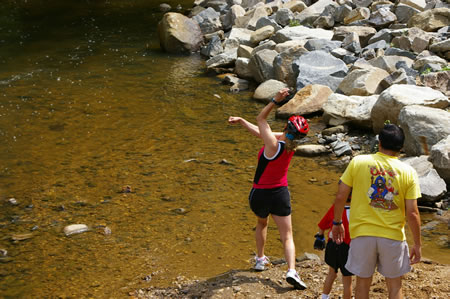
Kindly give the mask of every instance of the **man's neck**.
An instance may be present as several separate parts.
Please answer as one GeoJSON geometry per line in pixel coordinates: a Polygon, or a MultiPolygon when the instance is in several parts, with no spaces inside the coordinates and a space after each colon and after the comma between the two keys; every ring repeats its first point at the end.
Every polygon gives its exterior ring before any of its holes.
{"type": "Polygon", "coordinates": [[[380,152],[386,155],[396,157],[399,155],[399,152],[385,149],[380,145],[382,144],[379,144],[379,152],[380,152]]]}

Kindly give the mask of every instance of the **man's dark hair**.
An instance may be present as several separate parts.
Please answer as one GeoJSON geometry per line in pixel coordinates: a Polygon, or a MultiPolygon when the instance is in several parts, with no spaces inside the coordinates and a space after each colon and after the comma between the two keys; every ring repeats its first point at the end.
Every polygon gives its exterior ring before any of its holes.
{"type": "Polygon", "coordinates": [[[399,152],[403,146],[405,138],[404,132],[401,128],[394,124],[386,124],[379,134],[379,140],[381,144],[381,146],[385,149],[394,151],[399,152]]]}

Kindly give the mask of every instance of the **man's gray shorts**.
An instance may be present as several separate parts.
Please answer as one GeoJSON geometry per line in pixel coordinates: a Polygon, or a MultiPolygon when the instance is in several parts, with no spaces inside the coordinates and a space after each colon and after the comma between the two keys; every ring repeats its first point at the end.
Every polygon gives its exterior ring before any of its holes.
{"type": "Polygon", "coordinates": [[[411,269],[409,255],[408,245],[406,241],[401,241],[378,237],[362,236],[351,240],[349,253],[347,262],[345,266],[347,270],[360,277],[365,278],[371,277],[374,273],[376,266],[379,273],[388,278],[396,278],[408,273],[411,269]]]}

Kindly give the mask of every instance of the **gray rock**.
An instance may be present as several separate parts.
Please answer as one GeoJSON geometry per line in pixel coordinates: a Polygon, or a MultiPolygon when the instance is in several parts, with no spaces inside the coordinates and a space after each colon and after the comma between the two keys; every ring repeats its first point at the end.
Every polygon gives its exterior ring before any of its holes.
{"type": "Polygon", "coordinates": [[[369,96],[369,95],[378,94],[383,91],[383,86],[380,84],[383,79],[389,76],[389,73],[382,69],[375,67],[371,68],[361,69],[356,69],[350,72],[342,81],[337,88],[346,95],[369,96]]]}
{"type": "Polygon", "coordinates": [[[379,56],[369,61],[370,64],[375,67],[380,68],[388,72],[388,73],[392,73],[397,70],[396,65],[399,61],[403,61],[410,67],[412,66],[413,62],[412,60],[406,57],[400,56],[379,56]]]}
{"type": "Polygon", "coordinates": [[[389,29],[386,29],[386,28],[380,30],[369,39],[368,44],[371,44],[382,40],[386,42],[388,44],[390,43],[393,37],[392,33],[390,32],[393,30],[389,29]]]}
{"type": "Polygon", "coordinates": [[[410,105],[402,108],[398,116],[398,124],[403,128],[405,135],[404,151],[409,155],[413,156],[422,155],[429,155],[431,148],[440,141],[450,135],[450,113],[442,109],[427,107],[420,105],[410,105]]]}
{"type": "Polygon", "coordinates": [[[425,86],[433,88],[433,89],[441,91],[442,93],[448,97],[450,97],[450,71],[440,71],[440,72],[425,74],[421,75],[420,78],[421,83],[425,86]]]}
{"type": "Polygon", "coordinates": [[[334,19],[336,23],[343,23],[344,19],[349,15],[352,9],[350,5],[344,4],[346,5],[341,5],[335,9],[334,19]]]}
{"type": "Polygon", "coordinates": [[[267,26],[271,26],[274,28],[274,32],[276,32],[282,29],[283,27],[278,24],[275,20],[270,18],[271,17],[261,17],[257,22],[255,28],[257,30],[263,27],[267,26]]]}
{"type": "Polygon", "coordinates": [[[166,13],[158,25],[158,34],[161,47],[164,51],[172,53],[191,53],[199,50],[203,41],[203,35],[198,23],[183,15],[178,13],[166,13]]]}
{"type": "Polygon", "coordinates": [[[352,124],[361,127],[372,128],[371,113],[373,107],[378,98],[378,95],[366,96],[347,96],[335,93],[328,97],[327,101],[323,106],[324,113],[322,119],[326,124],[334,126],[345,124],[352,124]]]}
{"type": "Polygon", "coordinates": [[[284,83],[276,80],[268,80],[259,85],[256,89],[254,93],[253,98],[262,102],[267,103],[275,96],[280,89],[285,88],[288,86],[284,83]]]}
{"type": "Polygon", "coordinates": [[[385,49],[385,55],[388,56],[401,56],[409,58],[413,60],[415,60],[417,56],[417,55],[409,51],[393,47],[392,47],[385,49]]]}
{"type": "Polygon", "coordinates": [[[161,12],[167,12],[171,10],[172,9],[170,5],[166,3],[161,3],[159,7],[161,12]]]}
{"type": "Polygon", "coordinates": [[[345,75],[348,71],[348,69],[343,61],[334,57],[330,54],[323,51],[314,51],[305,54],[293,62],[293,70],[298,73],[297,82],[297,91],[309,84],[317,84],[329,86],[334,91],[335,91],[345,75]]]}
{"type": "Polygon", "coordinates": [[[344,141],[337,140],[332,146],[333,151],[336,155],[338,157],[345,155],[352,155],[352,149],[349,143],[344,141]]]}
{"type": "Polygon", "coordinates": [[[235,71],[237,75],[241,78],[248,79],[253,79],[253,74],[250,69],[249,66],[250,58],[238,57],[235,63],[235,71]]]}
{"type": "Polygon", "coordinates": [[[442,67],[447,66],[447,64],[448,64],[446,60],[441,58],[438,56],[426,56],[428,57],[417,58],[414,62],[413,67],[415,70],[419,70],[423,68],[426,64],[438,64],[442,67]]]}
{"type": "Polygon", "coordinates": [[[208,7],[208,8],[202,11],[198,14],[193,17],[192,19],[198,23],[203,33],[203,34],[212,33],[222,29],[222,24],[220,20],[220,14],[215,10],[211,7],[208,7]]]}
{"type": "Polygon", "coordinates": [[[450,183],[450,155],[449,157],[450,149],[450,135],[432,146],[431,151],[430,160],[440,176],[442,178],[448,183],[450,183]]]}
{"type": "Polygon", "coordinates": [[[390,11],[388,7],[380,7],[378,10],[372,13],[368,22],[368,23],[377,28],[384,28],[397,21],[397,18],[395,14],[390,11]]]}
{"type": "Polygon", "coordinates": [[[398,124],[398,116],[402,108],[409,105],[420,105],[444,109],[450,105],[450,100],[440,92],[427,87],[422,87],[410,85],[394,85],[381,93],[371,112],[371,117],[373,124],[373,129],[375,133],[378,133],[384,125],[385,120],[390,120],[393,124],[398,124]]]}
{"type": "Polygon", "coordinates": [[[275,75],[273,66],[273,62],[278,53],[274,50],[265,49],[258,52],[250,58],[249,66],[255,80],[260,83],[275,78],[275,75]]]}
{"type": "Polygon", "coordinates": [[[275,50],[276,44],[276,43],[271,40],[266,40],[252,50],[250,58],[260,51],[265,49],[274,50],[275,50]]]}
{"type": "Polygon", "coordinates": [[[333,31],[318,28],[314,29],[309,28],[304,26],[296,26],[294,27],[286,27],[281,30],[277,31],[272,38],[276,43],[283,43],[287,41],[294,40],[304,40],[308,39],[319,38],[331,40],[333,35],[333,31]]]}
{"type": "Polygon", "coordinates": [[[275,15],[275,20],[279,25],[283,27],[287,26],[294,17],[293,13],[290,9],[286,8],[280,8],[275,15]]]}
{"type": "Polygon", "coordinates": [[[233,66],[237,58],[237,51],[232,51],[228,52],[222,53],[211,58],[206,61],[206,65],[207,69],[218,68],[233,66]]]}
{"type": "Polygon", "coordinates": [[[297,74],[293,71],[292,65],[293,61],[297,59],[304,54],[308,52],[303,46],[297,45],[298,46],[288,48],[284,51],[280,52],[275,58],[273,62],[273,66],[275,74],[275,79],[287,83],[291,87],[295,87],[296,85],[297,74]]]}
{"type": "Polygon", "coordinates": [[[398,84],[407,84],[416,85],[415,82],[415,78],[411,77],[409,77],[404,69],[398,69],[387,77],[383,79],[380,83],[384,90],[385,89],[386,89],[393,85],[398,84]]]}
{"type": "Polygon", "coordinates": [[[375,42],[374,42],[368,45],[364,48],[365,50],[370,49],[378,50],[379,49],[385,49],[389,48],[389,46],[386,41],[382,40],[379,41],[375,42]]]}
{"type": "Polygon", "coordinates": [[[253,31],[243,28],[232,28],[230,32],[227,35],[229,36],[225,36],[229,39],[235,39],[242,45],[252,46],[252,44],[250,41],[251,35],[253,31]]]}
{"type": "Polygon", "coordinates": [[[295,148],[295,154],[299,156],[305,156],[309,157],[318,156],[329,153],[329,151],[326,146],[320,145],[313,145],[309,144],[307,145],[300,145],[295,148]]]}
{"type": "Polygon", "coordinates": [[[422,156],[418,157],[402,159],[403,162],[411,166],[415,169],[417,173],[419,178],[419,182],[422,195],[420,202],[427,201],[434,202],[440,200],[447,191],[445,181],[441,178],[428,160],[428,156],[422,156]],[[428,163],[428,167],[424,166],[428,163]]]}
{"type": "Polygon", "coordinates": [[[306,42],[304,47],[309,51],[313,51],[320,50],[327,52],[331,52],[334,49],[340,48],[342,42],[338,41],[333,41],[326,39],[311,39],[306,42]]]}
{"type": "Polygon", "coordinates": [[[397,21],[400,23],[407,23],[411,17],[412,17],[416,14],[420,13],[421,11],[408,5],[406,5],[401,3],[397,5],[394,12],[397,17],[397,21]]]}
{"type": "Polygon", "coordinates": [[[358,34],[354,32],[350,33],[344,38],[344,39],[342,43],[342,48],[343,48],[354,53],[360,53],[361,51],[361,47],[358,34]]]}
{"type": "Polygon", "coordinates": [[[224,49],[223,50],[222,44],[220,38],[216,35],[210,40],[209,44],[201,49],[201,54],[207,57],[212,57],[220,54],[223,53],[224,49]]]}
{"type": "Polygon", "coordinates": [[[332,40],[336,40],[343,41],[349,32],[350,33],[354,32],[358,34],[361,46],[362,47],[366,47],[368,44],[368,42],[373,35],[377,32],[375,28],[373,28],[365,26],[340,26],[334,28],[334,34],[332,38],[332,40]]]}
{"type": "MultiPolygon", "coordinates": [[[[433,52],[445,52],[450,51],[450,38],[448,38],[441,41],[435,42],[434,43],[430,45],[429,50],[433,52]]],[[[446,36],[450,36],[450,33],[447,33],[446,36]]]]}

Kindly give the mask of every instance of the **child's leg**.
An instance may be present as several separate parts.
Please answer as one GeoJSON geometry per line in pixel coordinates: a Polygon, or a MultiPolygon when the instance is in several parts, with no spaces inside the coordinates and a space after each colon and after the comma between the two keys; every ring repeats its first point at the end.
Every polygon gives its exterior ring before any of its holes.
{"type": "Polygon", "coordinates": [[[329,267],[329,270],[326,278],[324,283],[323,290],[323,294],[328,295],[331,291],[333,283],[337,276],[337,274],[335,270],[331,267],[329,267]]]}
{"type": "Polygon", "coordinates": [[[352,276],[342,276],[343,285],[344,287],[344,291],[343,298],[346,299],[351,299],[352,295],[352,276]]]}

